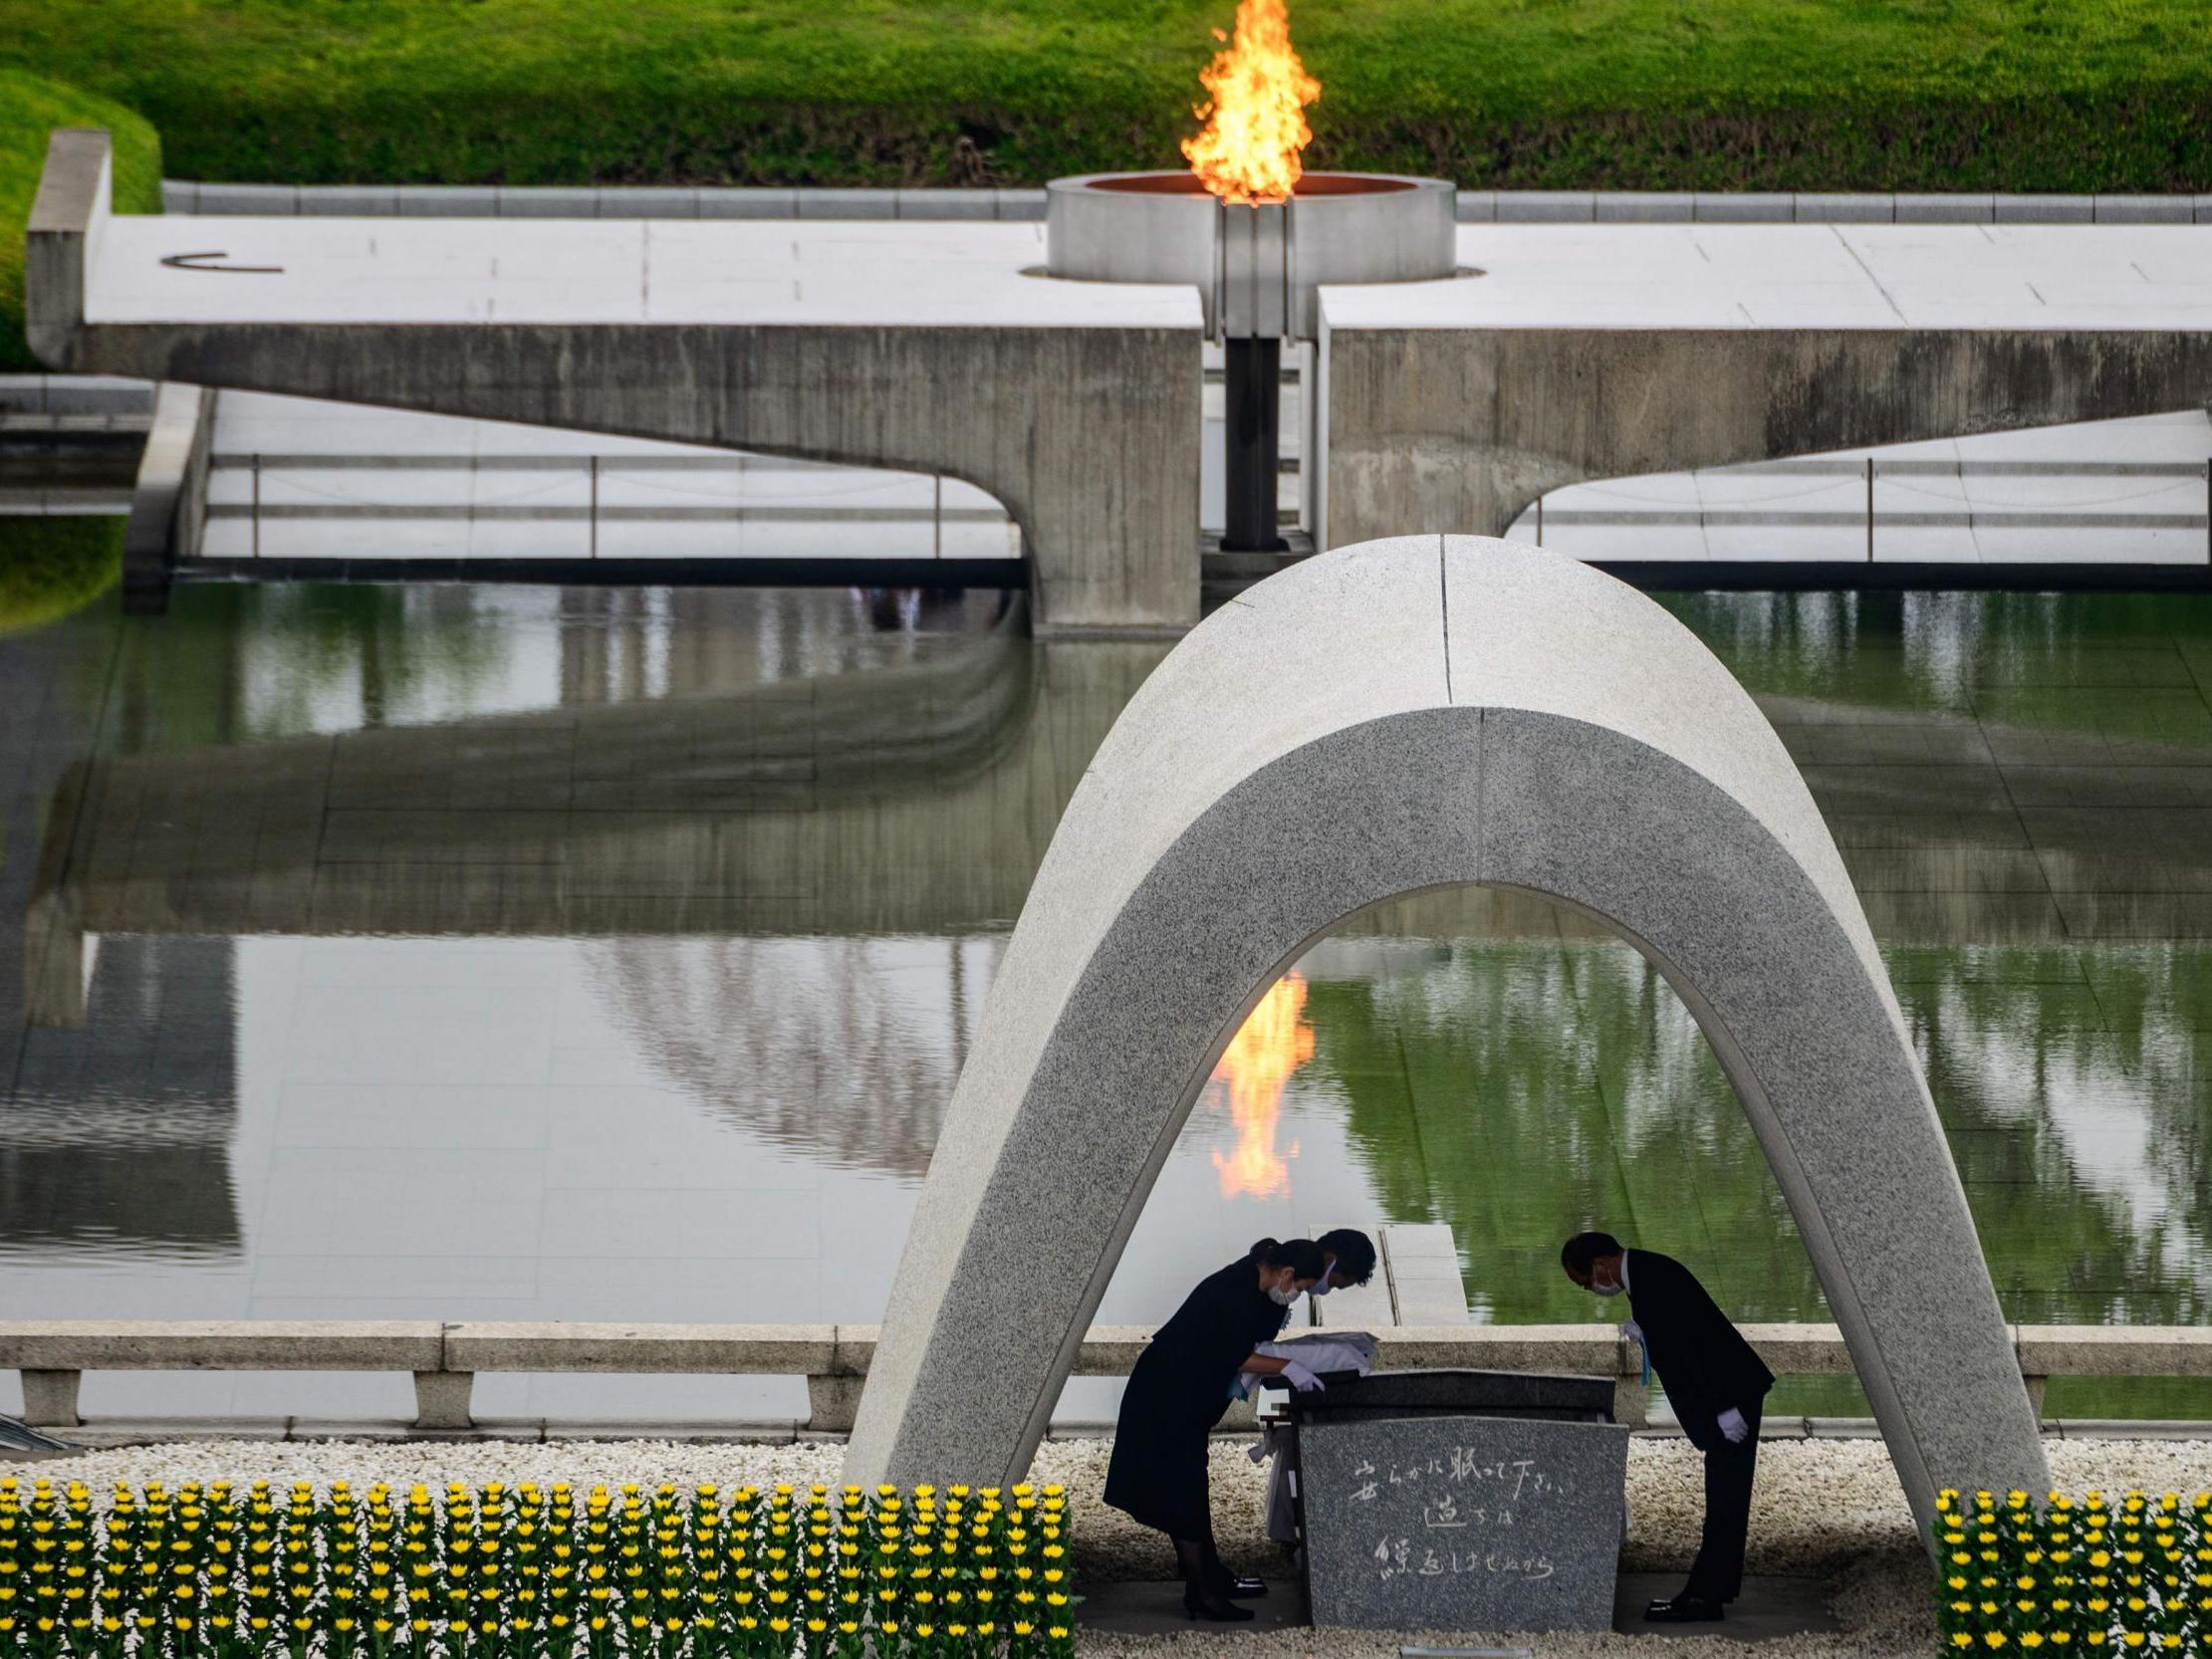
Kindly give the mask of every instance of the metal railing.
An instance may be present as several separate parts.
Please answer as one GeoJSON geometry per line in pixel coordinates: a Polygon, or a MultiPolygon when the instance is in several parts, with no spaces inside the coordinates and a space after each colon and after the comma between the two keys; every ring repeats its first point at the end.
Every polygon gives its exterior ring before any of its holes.
{"type": "MultiPolygon", "coordinates": [[[[1547,533],[1576,527],[1815,530],[1862,527],[1864,564],[1876,563],[1876,527],[1900,530],[1954,529],[1971,533],[2022,530],[2194,531],[2205,538],[2205,562],[2212,566],[2212,462],[2055,461],[1884,459],[1869,455],[1858,458],[1784,460],[1702,470],[1705,476],[1853,479],[1862,483],[1862,502],[1856,509],[1794,509],[1768,502],[1674,508],[1558,507],[1545,495],[1529,511],[1537,546],[1545,546],[1547,533]],[[2194,480],[2203,485],[2203,512],[2117,512],[2108,510],[2117,496],[2087,510],[1961,506],[1902,510],[1877,504],[1877,484],[1884,480],[2060,477],[2194,480]]],[[[1590,484],[1567,486],[1588,492],[1590,484]]]]}
{"type": "Polygon", "coordinates": [[[929,548],[908,557],[944,559],[947,526],[1011,524],[1001,506],[947,504],[947,479],[941,474],[911,474],[916,496],[926,481],[928,503],[841,505],[830,498],[765,504],[723,499],[701,502],[680,484],[661,486],[672,499],[648,505],[610,505],[602,501],[603,484],[612,479],[642,488],[650,475],[737,478],[756,473],[851,473],[867,489],[892,476],[878,469],[849,469],[818,462],[736,455],[348,455],[217,452],[210,458],[214,471],[246,475],[247,500],[210,502],[208,521],[246,520],[251,538],[244,559],[261,558],[263,524],[287,521],[585,525],[585,560],[601,559],[603,530],[610,526],[692,524],[742,525],[847,523],[857,526],[928,525],[929,548]],[[333,493],[318,501],[268,501],[263,483],[288,473],[364,473],[395,480],[413,473],[512,475],[534,479],[506,500],[433,502],[347,499],[333,493]],[[584,499],[550,503],[538,498],[564,485],[584,499]]]}

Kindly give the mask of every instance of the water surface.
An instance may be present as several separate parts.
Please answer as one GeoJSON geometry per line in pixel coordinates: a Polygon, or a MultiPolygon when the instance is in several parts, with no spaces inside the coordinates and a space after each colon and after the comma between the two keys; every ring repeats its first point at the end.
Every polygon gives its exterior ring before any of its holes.
{"type": "MultiPolygon", "coordinates": [[[[1002,946],[1063,806],[1099,741],[1164,645],[1033,642],[1008,597],[776,591],[204,586],[181,588],[167,617],[124,620],[107,607],[0,646],[0,775],[8,789],[0,914],[0,1312],[84,1316],[873,1320],[1002,946]]],[[[1667,602],[1760,697],[1843,848],[1923,1058],[2009,1316],[2023,1320],[2196,1322],[2211,1291],[2206,1136],[2212,1022],[2212,598],[2089,595],[1686,595],[1667,602]]],[[[1558,1239],[1591,1222],[1685,1258],[1741,1319],[1828,1316],[1794,1224],[1702,1037],[1653,969],[1587,921],[1526,897],[1464,889],[1386,906],[1314,947],[1200,1099],[1101,1309],[1106,1320],[1158,1319],[1197,1277],[1259,1235],[1394,1220],[1449,1223],[1478,1319],[1597,1318],[1555,1268],[1558,1239]]],[[[482,1378],[487,1415],[797,1414],[802,1385],[783,1379],[482,1378]]],[[[403,1413],[405,1379],[114,1375],[88,1378],[87,1410],[403,1413]]],[[[2186,1388],[2058,1386],[2055,1411],[2194,1409],[2186,1388]]],[[[1076,1384],[1069,1409],[1097,1415],[1110,1386],[1076,1384]]],[[[1844,1394],[1796,1385],[1799,1400],[1846,1409],[1844,1394]]]]}

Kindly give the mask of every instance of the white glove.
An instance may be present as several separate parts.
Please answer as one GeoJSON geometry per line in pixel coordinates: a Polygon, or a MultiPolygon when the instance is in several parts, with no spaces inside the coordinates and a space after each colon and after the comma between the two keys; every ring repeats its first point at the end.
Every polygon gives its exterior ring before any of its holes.
{"type": "Polygon", "coordinates": [[[1303,1364],[1295,1360],[1285,1360],[1280,1375],[1301,1392],[1323,1390],[1325,1386],[1318,1375],[1303,1364]]]}
{"type": "Polygon", "coordinates": [[[1749,1426],[1738,1409],[1730,1408],[1720,1414],[1717,1420],[1718,1426],[1725,1438],[1732,1444],[1738,1444],[1744,1441],[1749,1433],[1749,1426]]]}
{"type": "Polygon", "coordinates": [[[1641,1347],[1646,1345],[1643,1333],[1638,1322],[1632,1317],[1623,1322],[1621,1329],[1624,1337],[1635,1342],[1641,1347]]]}

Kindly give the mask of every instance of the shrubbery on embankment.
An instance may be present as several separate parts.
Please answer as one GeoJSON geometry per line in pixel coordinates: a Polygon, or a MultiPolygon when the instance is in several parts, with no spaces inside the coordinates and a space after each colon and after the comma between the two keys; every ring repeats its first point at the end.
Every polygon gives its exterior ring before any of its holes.
{"type": "MultiPolygon", "coordinates": [[[[155,0],[0,0],[0,60],[118,99],[161,129],[176,176],[246,182],[1034,184],[1062,172],[1174,164],[1214,29],[1230,22],[1234,0],[979,0],[824,5],[815,0],[641,0],[599,8],[551,0],[234,0],[215,8],[155,0]]],[[[1316,163],[1440,173],[1470,187],[1759,190],[2179,191],[2212,189],[2212,8],[2192,0],[1291,0],[1293,37],[1326,90],[1313,113],[1316,163]]]]}
{"type": "Polygon", "coordinates": [[[122,515],[66,515],[50,517],[0,516],[0,637],[48,624],[81,608],[120,580],[126,522],[122,515]]]}

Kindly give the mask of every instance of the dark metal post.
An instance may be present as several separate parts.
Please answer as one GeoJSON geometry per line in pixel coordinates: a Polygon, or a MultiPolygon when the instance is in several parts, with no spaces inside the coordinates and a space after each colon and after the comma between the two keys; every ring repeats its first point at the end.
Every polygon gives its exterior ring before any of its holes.
{"type": "Polygon", "coordinates": [[[1281,385],[1279,338],[1231,339],[1225,342],[1226,464],[1227,510],[1223,550],[1237,552],[1274,552],[1286,549],[1278,523],[1279,432],[1281,385]]]}
{"type": "Polygon", "coordinates": [[[1866,531],[1866,561],[1870,566],[1874,561],[1874,519],[1875,505],[1874,482],[1875,459],[1869,454],[1864,463],[1866,531]]]}

